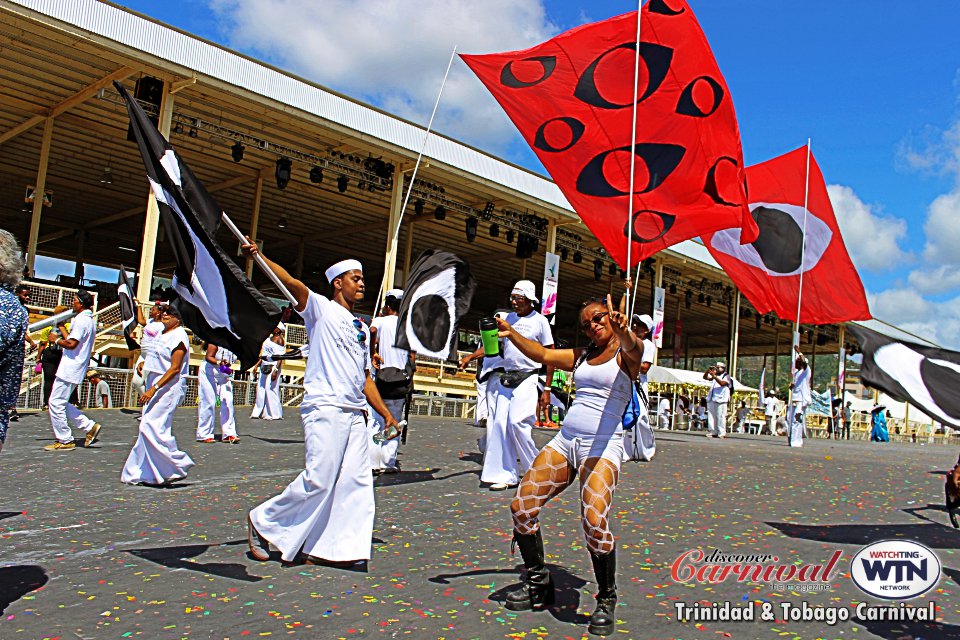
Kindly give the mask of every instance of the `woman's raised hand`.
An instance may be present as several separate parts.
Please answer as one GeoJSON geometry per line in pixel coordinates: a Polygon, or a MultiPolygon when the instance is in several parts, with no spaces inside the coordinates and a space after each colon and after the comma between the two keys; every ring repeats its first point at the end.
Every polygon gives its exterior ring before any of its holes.
{"type": "Polygon", "coordinates": [[[629,323],[625,315],[614,309],[611,295],[607,293],[606,300],[607,310],[611,328],[615,335],[621,337],[629,331],[629,323]]]}

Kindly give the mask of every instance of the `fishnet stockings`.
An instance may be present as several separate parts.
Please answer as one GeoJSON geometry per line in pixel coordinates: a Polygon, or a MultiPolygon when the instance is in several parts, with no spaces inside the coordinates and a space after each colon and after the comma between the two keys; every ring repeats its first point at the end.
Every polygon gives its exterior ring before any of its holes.
{"type": "MultiPolygon", "coordinates": [[[[571,484],[574,478],[574,470],[565,456],[552,448],[546,446],[537,457],[531,467],[523,477],[511,506],[514,528],[520,535],[530,535],[538,532],[540,511],[545,504],[571,484]]],[[[608,516],[618,478],[618,470],[615,464],[603,458],[588,458],[582,462],[578,471],[581,487],[581,521],[588,548],[596,554],[605,554],[614,550],[615,545],[613,536],[609,529],[608,516]]]]}

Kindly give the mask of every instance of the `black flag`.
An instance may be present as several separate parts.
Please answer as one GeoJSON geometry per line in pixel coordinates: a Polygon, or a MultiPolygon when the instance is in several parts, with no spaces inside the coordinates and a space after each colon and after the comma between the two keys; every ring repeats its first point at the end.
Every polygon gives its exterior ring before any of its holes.
{"type": "Polygon", "coordinates": [[[863,354],[860,376],[862,381],[869,386],[879,389],[899,401],[907,401],[937,421],[960,428],[960,353],[939,348],[899,341],[863,327],[848,324],[848,329],[860,343],[863,354]]]}
{"type": "Polygon", "coordinates": [[[262,342],[278,323],[282,312],[276,305],[260,293],[216,242],[215,237],[222,211],[213,198],[156,128],[139,105],[117,81],[113,83],[126,102],[133,130],[161,215],[176,261],[172,286],[179,298],[173,303],[181,313],[185,324],[202,340],[225,348],[237,354],[243,369],[250,368],[258,358],[262,342]]]}
{"type": "Polygon", "coordinates": [[[140,345],[135,341],[131,335],[131,331],[136,324],[136,308],[133,299],[133,290],[130,281],[123,265],[121,265],[118,277],[118,296],[121,315],[121,324],[128,349],[135,350],[139,349],[140,345]]]}
{"type": "Polygon", "coordinates": [[[423,252],[411,269],[406,285],[399,312],[397,346],[424,355],[453,362],[457,361],[458,335],[458,324],[469,309],[476,285],[468,264],[455,255],[444,251],[428,250],[423,252]]]}

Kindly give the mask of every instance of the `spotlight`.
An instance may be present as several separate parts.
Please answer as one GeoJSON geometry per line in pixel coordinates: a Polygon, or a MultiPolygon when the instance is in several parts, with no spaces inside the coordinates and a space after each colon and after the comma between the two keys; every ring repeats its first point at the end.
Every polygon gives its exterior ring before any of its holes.
{"type": "Polygon", "coordinates": [[[826,334],[818,334],[816,340],[816,344],[821,347],[826,345],[827,343],[827,339],[828,339],[826,334]]]}
{"type": "Polygon", "coordinates": [[[655,260],[654,258],[649,258],[643,261],[643,269],[649,273],[653,273],[654,270],[653,267],[655,260]]]}
{"type": "Polygon", "coordinates": [[[292,161],[288,158],[283,157],[276,160],[275,176],[278,189],[282,190],[286,188],[291,178],[292,166],[292,161]]]}
{"type": "Polygon", "coordinates": [[[469,243],[473,243],[476,239],[477,235],[478,219],[472,216],[467,218],[465,224],[465,230],[466,238],[469,243]]]}
{"type": "Polygon", "coordinates": [[[362,180],[361,180],[359,181],[358,182],[358,189],[362,191],[366,189],[366,182],[362,180]]]}
{"type": "Polygon", "coordinates": [[[486,220],[490,220],[494,211],[495,207],[494,203],[492,201],[488,201],[485,206],[482,213],[482,217],[486,220]]]}
{"type": "Polygon", "coordinates": [[[337,180],[337,187],[339,192],[343,193],[347,190],[349,183],[349,177],[341,175],[337,180]]]}
{"type": "Polygon", "coordinates": [[[103,172],[100,177],[99,182],[103,184],[112,184],[112,173],[109,163],[105,168],[103,172]]]}
{"type": "Polygon", "coordinates": [[[614,276],[617,274],[618,270],[617,266],[615,263],[611,263],[608,267],[608,273],[610,276],[614,276]]]}
{"type": "Polygon", "coordinates": [[[685,294],[685,306],[688,310],[690,308],[692,303],[693,293],[691,290],[687,290],[685,294]]]}
{"type": "Polygon", "coordinates": [[[594,261],[594,277],[596,281],[600,281],[602,279],[603,271],[603,261],[599,258],[594,261]]]}
{"type": "Polygon", "coordinates": [[[319,166],[315,166],[310,170],[309,174],[309,178],[311,183],[318,184],[322,182],[323,178],[323,169],[319,166]]]}
{"type": "Polygon", "coordinates": [[[438,205],[434,212],[434,216],[436,220],[441,221],[445,219],[446,215],[446,208],[442,205],[438,205]]]}
{"type": "Polygon", "coordinates": [[[499,237],[500,231],[499,225],[496,223],[492,223],[489,228],[489,235],[494,238],[499,237]]]}
{"type": "Polygon", "coordinates": [[[560,250],[560,254],[561,260],[566,261],[568,257],[569,253],[568,248],[563,246],[560,250]]]}
{"type": "Polygon", "coordinates": [[[424,211],[425,204],[422,199],[415,200],[414,208],[416,215],[422,215],[424,211]]]}
{"type": "Polygon", "coordinates": [[[231,154],[234,162],[238,163],[243,160],[245,147],[242,143],[238,141],[232,146],[231,150],[231,154]]]}
{"type": "Polygon", "coordinates": [[[278,225],[277,223],[278,228],[283,229],[287,228],[287,221],[285,217],[281,217],[278,221],[278,225]]]}
{"type": "Polygon", "coordinates": [[[579,251],[575,251],[573,255],[573,263],[578,264],[582,263],[583,259],[582,253],[579,251]]]}
{"type": "Polygon", "coordinates": [[[677,290],[676,284],[671,284],[669,288],[670,295],[671,294],[676,294],[677,290]]]}
{"type": "Polygon", "coordinates": [[[190,138],[197,138],[198,136],[198,132],[196,128],[192,126],[188,134],[190,138]]]}
{"type": "Polygon", "coordinates": [[[505,238],[508,243],[512,243],[514,239],[515,235],[515,231],[512,229],[508,229],[505,234],[505,238]]]}
{"type": "Polygon", "coordinates": [[[759,313],[755,317],[755,321],[756,329],[760,331],[762,324],[762,317],[759,313]]]}
{"type": "Polygon", "coordinates": [[[699,294],[697,299],[698,303],[704,303],[706,298],[703,292],[699,293],[699,294]]]}
{"type": "Polygon", "coordinates": [[[706,299],[706,305],[707,307],[711,307],[712,303],[712,296],[707,296],[706,299]]]}
{"type": "Polygon", "coordinates": [[[177,122],[174,128],[174,133],[183,135],[184,131],[183,125],[179,122],[177,122]]]}

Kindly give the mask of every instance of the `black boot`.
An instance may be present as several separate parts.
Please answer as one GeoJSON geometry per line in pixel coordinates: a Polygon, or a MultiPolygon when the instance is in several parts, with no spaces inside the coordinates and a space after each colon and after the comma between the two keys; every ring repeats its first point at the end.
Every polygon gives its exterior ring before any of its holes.
{"type": "Polygon", "coordinates": [[[615,609],[617,601],[616,588],[616,550],[607,554],[597,555],[591,552],[592,562],[599,589],[596,597],[597,601],[596,609],[589,619],[588,633],[604,636],[609,635],[614,631],[616,619],[615,614],[615,609]]]}
{"type": "Polygon", "coordinates": [[[507,594],[505,608],[512,611],[541,610],[553,605],[555,597],[554,586],[549,572],[545,565],[543,542],[539,529],[535,534],[521,534],[514,532],[514,541],[519,548],[526,568],[527,574],[524,584],[519,588],[507,594]]]}

